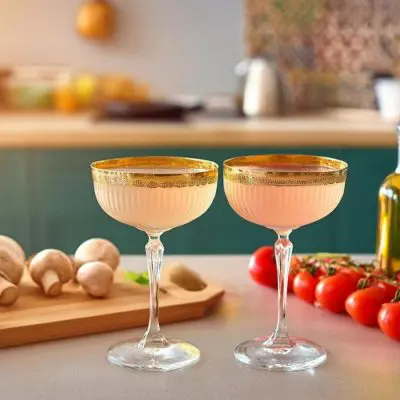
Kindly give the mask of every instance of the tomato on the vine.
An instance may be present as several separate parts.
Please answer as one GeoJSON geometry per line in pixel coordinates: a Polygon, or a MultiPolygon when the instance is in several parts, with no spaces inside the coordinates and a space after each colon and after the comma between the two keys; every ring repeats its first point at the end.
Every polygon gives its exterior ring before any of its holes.
{"type": "Polygon", "coordinates": [[[254,281],[258,284],[274,288],[278,287],[277,286],[277,273],[274,252],[274,248],[270,246],[263,246],[256,250],[251,257],[248,268],[251,276],[254,281]]]}
{"type": "Polygon", "coordinates": [[[346,310],[351,317],[357,322],[363,325],[373,326],[378,324],[378,315],[382,305],[383,304],[391,299],[390,295],[383,287],[370,287],[358,290],[352,293],[347,299],[345,304],[346,310]]]}
{"type": "Polygon", "coordinates": [[[348,275],[351,278],[358,284],[360,280],[365,278],[366,276],[364,271],[362,270],[349,267],[342,267],[344,268],[340,269],[339,273],[348,275]]]}
{"type": "Polygon", "coordinates": [[[344,273],[337,273],[336,275],[325,277],[318,283],[315,290],[316,302],[322,308],[331,312],[340,313],[345,311],[345,304],[347,297],[357,289],[357,284],[356,280],[348,274],[344,273]]]}
{"type": "Polygon", "coordinates": [[[318,268],[316,274],[317,277],[331,276],[334,275],[338,272],[338,267],[332,266],[328,266],[324,264],[319,267],[318,268]]]}
{"type": "Polygon", "coordinates": [[[371,285],[374,287],[379,287],[385,290],[386,294],[387,292],[388,301],[392,300],[395,296],[398,289],[398,286],[395,285],[389,282],[381,280],[377,280],[371,285]]]}
{"type": "MultiPolygon", "coordinates": [[[[251,257],[248,267],[250,275],[255,282],[261,285],[270,287],[277,288],[277,269],[273,246],[263,246],[256,250],[251,257]]],[[[294,255],[291,259],[291,264],[288,283],[288,292],[292,292],[292,282],[299,269],[300,263],[299,259],[294,255]]]]}
{"type": "Polygon", "coordinates": [[[293,290],[296,296],[305,301],[311,304],[313,304],[315,300],[315,289],[319,281],[317,277],[307,270],[303,270],[298,273],[294,279],[293,290]]]}
{"type": "Polygon", "coordinates": [[[288,278],[288,284],[287,289],[288,293],[292,293],[293,292],[294,280],[298,273],[298,271],[296,270],[290,270],[288,278]]]}
{"type": "Polygon", "coordinates": [[[300,269],[301,262],[299,258],[295,256],[292,256],[291,260],[291,264],[289,272],[288,281],[288,293],[293,292],[293,288],[294,280],[297,274],[299,273],[300,269]]]}
{"type": "Polygon", "coordinates": [[[391,338],[396,340],[400,340],[400,302],[395,302],[393,303],[389,303],[383,304],[378,316],[378,323],[380,328],[385,334],[391,338]]]}

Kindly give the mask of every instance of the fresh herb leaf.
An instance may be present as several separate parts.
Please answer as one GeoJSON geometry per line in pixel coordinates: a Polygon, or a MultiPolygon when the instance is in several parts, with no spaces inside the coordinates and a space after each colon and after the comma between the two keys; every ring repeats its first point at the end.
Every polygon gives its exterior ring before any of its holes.
{"type": "Polygon", "coordinates": [[[139,275],[138,279],[135,281],[139,284],[144,285],[148,285],[149,283],[149,279],[148,274],[147,272],[143,272],[143,273],[139,275]]]}
{"type": "Polygon", "coordinates": [[[128,280],[132,281],[141,285],[147,285],[149,284],[149,280],[148,273],[146,272],[141,273],[137,273],[132,271],[125,271],[125,278],[128,280]]]}

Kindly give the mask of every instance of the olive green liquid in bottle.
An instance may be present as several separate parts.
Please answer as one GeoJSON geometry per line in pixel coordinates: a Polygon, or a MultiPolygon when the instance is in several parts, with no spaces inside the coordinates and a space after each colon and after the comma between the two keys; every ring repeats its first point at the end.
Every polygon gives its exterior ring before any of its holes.
{"type": "Polygon", "coordinates": [[[393,276],[400,271],[400,125],[397,129],[399,152],[397,169],[386,177],[379,190],[378,209],[377,249],[377,258],[380,268],[384,270],[389,276],[393,276]]]}

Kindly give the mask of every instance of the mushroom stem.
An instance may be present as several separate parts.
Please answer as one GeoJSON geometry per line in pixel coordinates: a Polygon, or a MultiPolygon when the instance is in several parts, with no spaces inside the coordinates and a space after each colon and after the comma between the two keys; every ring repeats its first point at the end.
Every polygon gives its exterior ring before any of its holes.
{"type": "Polygon", "coordinates": [[[3,305],[10,305],[14,303],[17,299],[19,295],[19,291],[17,286],[10,282],[6,279],[4,277],[0,276],[0,304],[3,305]]]}
{"type": "Polygon", "coordinates": [[[41,281],[42,287],[46,296],[58,296],[61,292],[62,286],[57,273],[54,270],[50,269],[43,274],[41,281]]]}

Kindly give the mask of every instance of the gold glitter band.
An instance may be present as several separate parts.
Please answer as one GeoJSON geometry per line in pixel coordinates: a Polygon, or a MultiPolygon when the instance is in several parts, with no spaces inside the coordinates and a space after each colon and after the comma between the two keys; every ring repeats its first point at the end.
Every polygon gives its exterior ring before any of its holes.
{"type": "Polygon", "coordinates": [[[224,162],[224,179],[239,183],[253,185],[296,186],[327,185],[337,183],[341,183],[346,181],[348,165],[344,162],[336,159],[318,156],[300,155],[277,155],[264,155],[246,156],[229,159],[224,162]],[[289,167],[301,165],[304,169],[300,171],[279,171],[267,168],[278,165],[289,167]],[[322,171],[315,171],[315,167],[321,167],[322,171]]]}
{"type": "Polygon", "coordinates": [[[149,156],[145,157],[131,157],[97,161],[91,164],[93,181],[98,184],[119,185],[141,187],[158,188],[200,186],[217,182],[218,176],[218,165],[210,161],[180,157],[158,156],[149,156]],[[125,171],[117,168],[158,169],[162,169],[168,171],[168,169],[184,169],[190,171],[183,173],[173,174],[147,173],[125,171]]]}

